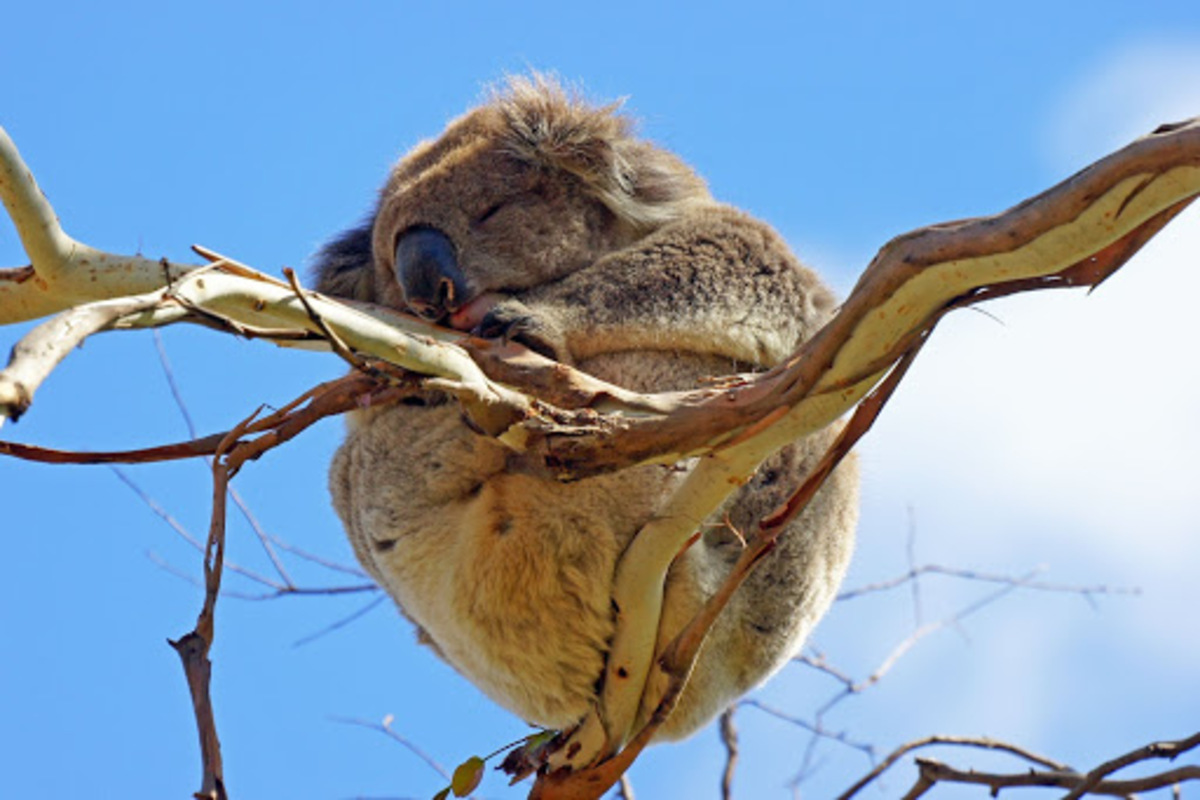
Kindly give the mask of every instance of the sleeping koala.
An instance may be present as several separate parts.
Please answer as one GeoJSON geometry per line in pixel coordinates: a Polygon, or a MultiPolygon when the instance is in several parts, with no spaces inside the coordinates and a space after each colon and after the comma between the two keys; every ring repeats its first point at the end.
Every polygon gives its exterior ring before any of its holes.
{"type": "MultiPolygon", "coordinates": [[[[330,242],[316,258],[319,291],[392,306],[477,335],[507,337],[610,382],[643,392],[692,389],[706,378],[774,366],[826,322],[835,304],[832,294],[768,226],[712,199],[703,181],[678,158],[633,135],[630,121],[613,106],[589,106],[543,76],[513,79],[481,106],[452,122],[439,138],[419,144],[393,168],[371,220],[330,242]]],[[[359,560],[418,627],[420,638],[496,702],[537,725],[562,729],[578,721],[594,702],[614,624],[610,597],[615,566],[628,542],[684,478],[691,464],[645,465],[565,484],[507,470],[507,449],[466,425],[457,404],[433,392],[402,405],[356,412],[330,470],[333,499],[359,560]]],[[[703,725],[792,657],[833,599],[851,553],[857,513],[857,472],[850,461],[843,464],[737,593],[709,633],[692,676],[658,738],[680,738],[703,725]]],[[[668,577],[659,646],[668,643],[722,582],[743,546],[740,536],[793,491],[835,435],[827,430],[780,450],[710,520],[695,520],[702,537],[678,557],[668,577]]]]}

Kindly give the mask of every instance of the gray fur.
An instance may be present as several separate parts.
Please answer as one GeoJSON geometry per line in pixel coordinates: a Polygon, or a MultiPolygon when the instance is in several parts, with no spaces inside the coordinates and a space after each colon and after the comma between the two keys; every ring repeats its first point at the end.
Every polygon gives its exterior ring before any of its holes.
{"type": "MultiPolygon", "coordinates": [[[[544,78],[519,79],[400,160],[384,190],[369,242],[361,228],[322,250],[317,267],[321,290],[403,307],[392,255],[398,235],[415,226],[433,227],[449,236],[474,297],[496,298],[487,323],[606,380],[643,392],[688,388],[708,377],[771,367],[817,330],[831,314],[834,298],[768,226],[712,199],[702,181],[678,159],[633,136],[629,121],[612,107],[591,107],[544,78]]],[[[436,652],[495,700],[530,722],[561,729],[578,721],[593,701],[613,628],[610,595],[614,568],[626,544],[680,482],[689,465],[645,466],[566,484],[507,472],[505,448],[467,427],[457,406],[431,394],[424,402],[356,413],[330,471],[333,499],[360,561],[396,601],[436,652]]],[[[857,513],[857,467],[848,461],[838,471],[736,595],[705,643],[697,668],[660,738],[687,736],[788,661],[831,603],[850,556],[857,513]]],[[[793,491],[834,434],[825,432],[788,447],[769,460],[717,516],[696,525],[705,535],[678,559],[669,576],[660,646],[671,638],[724,579],[741,543],[722,520],[745,532],[793,491]]]]}

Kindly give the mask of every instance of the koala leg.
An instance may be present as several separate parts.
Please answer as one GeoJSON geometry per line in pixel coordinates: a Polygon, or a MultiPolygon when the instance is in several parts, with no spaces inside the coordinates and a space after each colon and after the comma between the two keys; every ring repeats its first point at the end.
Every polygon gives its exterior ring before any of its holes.
{"type": "Polygon", "coordinates": [[[680,475],[670,467],[650,465],[568,484],[506,470],[509,451],[489,438],[475,434],[462,421],[457,402],[427,407],[396,407],[361,413],[335,458],[330,477],[334,499],[359,559],[419,629],[419,638],[490,697],[526,720],[547,726],[570,727],[592,706],[613,626],[611,583],[621,544],[650,517],[658,499],[680,475]]]}
{"type": "MultiPolygon", "coordinates": [[[[774,549],[758,564],[717,619],[703,643],[696,666],[676,708],[658,733],[658,739],[681,739],[711,719],[739,697],[767,680],[794,656],[833,601],[852,554],[857,515],[857,465],[851,455],[831,475],[809,505],[782,533],[774,549]]],[[[753,479],[734,496],[726,510],[729,528],[716,516],[700,541],[680,557],[668,578],[659,646],[665,646],[727,578],[743,547],[741,536],[751,536],[759,522],[797,488],[837,434],[827,430],[784,449],[763,464],[753,479]]]]}
{"type": "MultiPolygon", "coordinates": [[[[679,739],[702,727],[738,697],[768,679],[794,655],[833,600],[852,553],[858,506],[858,469],[852,454],[832,473],[805,511],[785,529],[776,545],[739,588],[706,637],[696,666],[676,708],[657,734],[658,739],[679,739]]],[[[679,557],[668,575],[658,643],[659,651],[684,627],[726,580],[741,552],[743,535],[751,535],[760,520],[778,507],[799,486],[837,436],[838,430],[828,429],[781,449],[760,467],[753,478],[705,522],[701,538],[679,557]]],[[[635,351],[588,358],[581,366],[584,370],[640,391],[691,388],[708,376],[736,373],[737,365],[724,359],[685,353],[635,351]]]]}

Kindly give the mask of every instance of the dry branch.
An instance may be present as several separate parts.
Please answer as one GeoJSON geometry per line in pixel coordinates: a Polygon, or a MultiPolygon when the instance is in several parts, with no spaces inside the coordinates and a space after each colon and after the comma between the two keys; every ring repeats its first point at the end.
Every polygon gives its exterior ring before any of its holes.
{"type": "Polygon", "coordinates": [[[726,709],[720,717],[719,722],[720,737],[726,751],[726,762],[721,781],[721,800],[733,800],[733,780],[736,770],[739,753],[739,745],[737,728],[734,719],[736,711],[736,704],[726,709]]]}
{"type": "MultiPolygon", "coordinates": [[[[692,392],[642,397],[513,347],[466,339],[388,310],[331,301],[204,251],[211,265],[200,269],[98,252],[68,238],[7,137],[0,135],[0,192],[31,259],[30,266],[0,271],[0,324],[82,306],[89,320],[93,301],[151,292],[155,301],[89,323],[89,330],[156,326],[185,320],[288,345],[338,347],[354,364],[388,385],[397,380],[394,366],[423,377],[421,385],[454,393],[476,425],[514,450],[513,468],[569,480],[642,463],[702,457],[659,517],[639,533],[618,567],[613,596],[617,607],[639,613],[619,619],[604,686],[628,688],[605,691],[599,711],[586,719],[561,750],[579,771],[545,773],[533,789],[539,797],[594,797],[613,784],[652,735],[656,722],[677,696],[706,627],[700,620],[663,654],[654,653],[665,569],[693,532],[690,520],[706,518],[774,449],[836,421],[883,380],[892,387],[940,318],[953,309],[1020,291],[1099,284],[1200,192],[1200,119],[1159,129],[1030,200],[994,217],[931,226],[897,238],[882,248],[834,320],[774,371],[692,392]],[[611,680],[618,668],[629,680],[611,680]]],[[[26,341],[0,376],[0,419],[26,411],[35,390],[73,340],[61,318],[46,341],[26,341]]],[[[249,457],[281,440],[277,430],[236,446],[249,457]]],[[[769,534],[747,552],[769,549],[769,534]]]]}
{"type": "Polygon", "coordinates": [[[1007,788],[1052,787],[1070,789],[1062,800],[1074,800],[1091,795],[1130,797],[1133,793],[1172,786],[1188,781],[1200,781],[1200,766],[1184,766],[1141,777],[1124,780],[1110,780],[1108,776],[1128,766],[1156,758],[1174,759],[1200,745],[1200,732],[1179,741],[1151,743],[1111,760],[1086,773],[1079,772],[1066,765],[1012,744],[986,738],[946,736],[930,736],[901,745],[846,791],[838,796],[838,800],[849,800],[911,752],[935,746],[955,746],[1004,752],[1035,766],[1019,773],[1001,773],[961,770],[932,759],[916,758],[919,774],[917,780],[904,797],[915,800],[939,783],[956,783],[987,786],[992,796],[1007,788]]]}

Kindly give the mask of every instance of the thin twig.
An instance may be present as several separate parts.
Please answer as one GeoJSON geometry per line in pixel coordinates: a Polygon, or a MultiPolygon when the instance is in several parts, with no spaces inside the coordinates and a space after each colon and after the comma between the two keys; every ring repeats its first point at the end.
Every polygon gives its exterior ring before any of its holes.
{"type": "MultiPolygon", "coordinates": [[[[918,798],[938,783],[957,783],[988,786],[994,797],[1003,789],[1018,787],[1050,787],[1078,789],[1085,777],[1074,772],[1062,773],[1036,770],[1010,774],[964,771],[934,760],[918,759],[919,778],[905,798],[918,798]]],[[[1200,766],[1186,766],[1139,778],[1124,780],[1104,780],[1092,786],[1088,794],[1131,798],[1135,793],[1169,787],[1183,782],[1200,780],[1200,766]]]]}
{"type": "MultiPolygon", "coordinates": [[[[915,554],[916,540],[916,528],[914,511],[910,504],[908,508],[908,529],[906,555],[910,573],[916,569],[916,558],[915,554]]],[[[911,583],[911,591],[914,620],[914,626],[923,625],[924,619],[921,596],[921,582],[914,579],[911,583]]]]}
{"type": "MultiPolygon", "coordinates": [[[[318,419],[343,413],[368,404],[377,407],[397,402],[414,391],[413,387],[395,386],[381,387],[375,380],[356,374],[351,374],[322,384],[304,393],[286,406],[256,422],[243,432],[247,434],[269,436],[273,442],[289,439],[318,419]],[[292,414],[302,404],[305,408],[292,414]]],[[[95,464],[118,463],[149,463],[215,455],[228,431],[190,441],[124,451],[66,451],[0,440],[0,454],[45,463],[95,464]]],[[[260,447],[260,453],[270,447],[260,447]]]]}
{"type": "Polygon", "coordinates": [[[200,439],[146,448],[118,451],[70,451],[0,440],[0,454],[39,463],[70,464],[154,463],[164,461],[180,460],[210,455],[215,452],[224,433],[204,437],[200,439]]]}
{"type": "Polygon", "coordinates": [[[904,756],[913,751],[933,746],[951,745],[1006,752],[1038,766],[1061,772],[1070,772],[1071,767],[1012,744],[984,737],[929,736],[902,745],[894,750],[862,778],[837,797],[837,800],[849,800],[863,788],[875,780],[904,756]]]}
{"type": "Polygon", "coordinates": [[[387,595],[376,587],[375,588],[379,595],[359,609],[324,627],[293,642],[293,647],[301,647],[344,627],[359,619],[389,599],[387,595]]]}
{"type": "Polygon", "coordinates": [[[950,627],[957,627],[963,620],[994,603],[1002,597],[1019,588],[1019,583],[1007,584],[967,605],[954,614],[931,623],[927,623],[914,630],[910,635],[896,644],[867,678],[848,687],[841,693],[821,707],[818,712],[818,717],[826,713],[847,696],[860,693],[878,683],[913,646],[922,639],[931,634],[950,627]]]}
{"type": "MultiPolygon", "coordinates": [[[[293,583],[281,583],[225,558],[224,569],[254,583],[264,586],[272,591],[255,595],[222,588],[222,595],[241,600],[256,601],[275,599],[287,596],[328,596],[380,591],[376,583],[370,582],[359,584],[309,587],[299,586],[293,583]]],[[[162,520],[181,538],[198,552],[204,552],[205,545],[201,542],[151,496],[125,471],[116,466],[109,466],[116,476],[157,516],[162,520]]],[[[300,550],[297,555],[332,570],[347,573],[369,580],[365,574],[358,570],[322,560],[300,550]]],[[[159,566],[172,574],[202,586],[185,572],[156,556],[151,559],[159,566]]],[[[234,493],[230,491],[230,498],[234,498],[234,493]]]]}
{"type": "Polygon", "coordinates": [[[225,538],[227,484],[238,467],[227,455],[237,447],[238,439],[255,418],[257,412],[228,433],[218,448],[217,456],[212,463],[213,486],[210,528],[203,559],[205,596],[201,611],[193,629],[179,640],[169,642],[180,656],[191,696],[200,743],[202,768],[201,788],[195,796],[204,800],[227,800],[220,745],[210,691],[212,665],[209,655],[215,634],[215,611],[221,584],[225,538]]]}
{"type": "MultiPolygon", "coordinates": [[[[1190,737],[1176,741],[1153,743],[1137,749],[1104,763],[1089,772],[1081,783],[1064,796],[1062,800],[1075,800],[1094,790],[1103,783],[1107,776],[1129,765],[1154,758],[1164,758],[1173,760],[1180,755],[1200,745],[1200,731],[1190,737]]],[[[1189,777],[1190,780],[1200,778],[1200,769],[1189,777]]]]}
{"type": "Polygon", "coordinates": [[[203,775],[201,788],[197,796],[206,800],[225,800],[226,796],[219,742],[209,691],[211,663],[208,657],[215,631],[215,609],[220,592],[224,563],[226,508],[229,481],[246,462],[289,440],[338,407],[337,400],[343,397],[344,382],[335,381],[304,393],[295,400],[275,412],[261,416],[261,408],[227,433],[218,448],[212,463],[213,483],[211,524],[204,555],[205,600],[194,630],[172,645],[181,656],[192,697],[201,744],[203,775]],[[249,434],[258,434],[256,438],[244,438],[249,434]]]}
{"type": "Polygon", "coordinates": [[[352,368],[369,375],[376,376],[380,374],[378,367],[370,364],[351,350],[315,309],[309,301],[305,291],[300,285],[294,270],[285,267],[283,271],[288,283],[303,306],[310,319],[318,328],[329,344],[334,353],[350,364],[352,368]]]}
{"type": "MultiPolygon", "coordinates": [[[[1085,586],[1034,580],[999,574],[933,564],[926,564],[915,567],[896,577],[842,591],[837,596],[838,601],[850,600],[870,594],[887,591],[907,584],[915,579],[925,575],[937,575],[975,581],[1008,585],[1018,588],[1046,592],[1079,594],[1091,603],[1092,598],[1101,595],[1141,595],[1141,589],[1137,587],[1114,587],[1105,585],[1085,586]]],[[[1039,567],[1037,573],[1044,571],[1044,567],[1039,567]]]]}
{"type": "Polygon", "coordinates": [[[331,718],[334,722],[362,727],[381,732],[400,744],[421,760],[442,778],[447,781],[451,781],[451,774],[431,756],[411,741],[398,733],[391,727],[395,717],[388,713],[381,722],[376,722],[355,718],[335,717],[331,718]]]}
{"type": "MultiPolygon", "coordinates": [[[[116,466],[109,466],[112,471],[149,509],[172,529],[176,534],[197,551],[203,553],[206,545],[201,542],[139,485],[128,473],[116,466]]],[[[256,572],[226,559],[224,568],[249,580],[279,591],[288,588],[256,572]]]]}
{"type": "MultiPolygon", "coordinates": [[[[193,440],[197,438],[197,429],[177,380],[165,347],[165,343],[160,329],[154,328],[152,334],[159,363],[176,407],[182,417],[189,435],[193,440]]],[[[284,585],[292,586],[293,582],[262,526],[238,492],[235,487],[229,486],[230,498],[238,509],[258,539],[260,544],[284,585]]]]}
{"type": "Polygon", "coordinates": [[[739,753],[738,734],[734,719],[737,706],[735,704],[726,709],[721,715],[719,721],[720,737],[726,751],[726,764],[722,775],[721,790],[722,800],[733,800],[732,785],[739,753]]]}
{"type": "Polygon", "coordinates": [[[347,574],[370,581],[368,574],[359,567],[331,560],[315,554],[269,533],[268,537],[274,545],[285,552],[316,565],[332,571],[347,574]]]}
{"type": "Polygon", "coordinates": [[[843,731],[832,731],[827,729],[820,723],[814,723],[783,711],[754,698],[740,700],[739,705],[757,709],[762,712],[800,728],[817,737],[838,743],[861,752],[869,758],[873,759],[875,751],[874,745],[864,742],[856,741],[843,731]]]}
{"type": "Polygon", "coordinates": [[[810,653],[803,653],[794,657],[793,661],[821,672],[829,676],[846,687],[853,686],[856,682],[853,678],[829,662],[826,655],[821,651],[811,645],[806,648],[810,653]]]}

